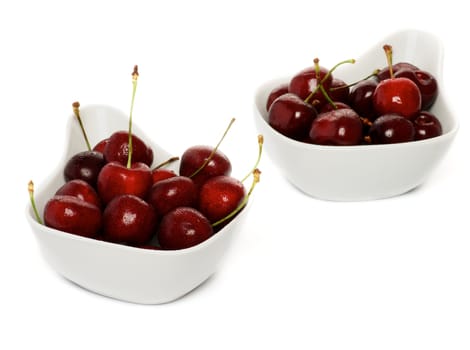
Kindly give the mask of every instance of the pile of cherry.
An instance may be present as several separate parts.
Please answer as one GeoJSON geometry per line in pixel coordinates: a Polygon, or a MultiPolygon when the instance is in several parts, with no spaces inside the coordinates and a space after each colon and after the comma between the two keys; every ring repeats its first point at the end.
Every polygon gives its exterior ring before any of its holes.
{"type": "Polygon", "coordinates": [[[419,68],[408,62],[392,63],[392,46],[383,45],[388,65],[384,68],[375,70],[370,76],[349,85],[331,73],[340,65],[346,63],[354,63],[354,59],[341,62],[329,70],[319,65],[319,59],[314,59],[314,66],[306,68],[293,76],[289,82],[276,87],[270,92],[266,104],[269,125],[287,137],[304,142],[322,145],[343,145],[384,144],[406,142],[425,139],[442,135],[442,127],[438,118],[429,111],[438,96],[438,84],[436,78],[430,73],[419,68]]]}
{"type": "MultiPolygon", "coordinates": [[[[260,160],[263,138],[258,136],[259,152],[256,164],[242,181],[231,176],[232,166],[227,156],[215,146],[191,146],[181,156],[178,173],[166,166],[180,158],[174,157],[152,168],[155,153],[142,139],[132,133],[132,106],[128,131],[118,131],[97,143],[95,147],[91,148],[79,113],[79,102],[74,102],[74,112],[81,127],[88,149],[72,156],[66,163],[63,173],[65,182],[45,205],[43,215],[45,225],[68,233],[141,248],[170,250],[187,248],[205,241],[227,224],[244,208],[255,185],[259,180],[259,171],[256,167],[260,160]],[[243,181],[252,177],[251,187],[246,191],[243,181]]],[[[29,182],[29,189],[31,202],[38,222],[43,223],[35,205],[33,183],[29,182]]],[[[136,66],[133,73],[133,102],[138,73],[136,66]]]]}

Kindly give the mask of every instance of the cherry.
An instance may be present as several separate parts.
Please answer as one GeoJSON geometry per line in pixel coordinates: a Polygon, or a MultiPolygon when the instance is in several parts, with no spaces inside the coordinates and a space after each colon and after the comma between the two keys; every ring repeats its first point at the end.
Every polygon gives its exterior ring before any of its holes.
{"type": "Polygon", "coordinates": [[[83,180],[87,182],[94,187],[96,186],[98,175],[101,170],[106,163],[106,162],[102,153],[94,151],[82,151],[72,156],[67,162],[64,168],[63,174],[65,181],[69,181],[75,179],[79,179],[83,180]]]}
{"type": "Polygon", "coordinates": [[[203,145],[194,145],[185,150],[181,158],[179,170],[179,174],[183,176],[191,177],[194,182],[199,186],[203,184],[208,178],[219,175],[231,175],[232,167],[230,160],[223,152],[217,149],[214,153],[214,147],[203,145]]]}
{"type": "Polygon", "coordinates": [[[163,167],[177,160],[179,160],[179,157],[172,157],[167,160],[161,163],[154,168],[152,170],[152,183],[154,184],[160,181],[168,178],[177,176],[176,172],[174,170],[165,168],[163,167]]]}
{"type": "Polygon", "coordinates": [[[214,232],[212,225],[206,217],[196,209],[191,207],[179,207],[167,213],[162,219],[157,232],[158,242],[163,249],[170,249],[174,250],[188,248],[201,243],[211,237],[214,232]]]}
{"type": "Polygon", "coordinates": [[[377,116],[374,108],[373,101],[373,94],[379,82],[375,79],[367,79],[359,82],[353,87],[350,92],[348,101],[351,107],[362,117],[372,120],[376,119],[377,116]]]}
{"type": "Polygon", "coordinates": [[[391,62],[392,50],[391,45],[384,45],[384,49],[389,63],[391,78],[380,81],[377,86],[373,94],[373,100],[374,108],[378,115],[390,114],[392,113],[399,114],[406,118],[411,118],[417,115],[421,107],[421,94],[417,85],[411,80],[407,78],[395,78],[393,75],[391,62]]]}
{"type": "Polygon", "coordinates": [[[104,155],[104,151],[106,146],[109,142],[109,138],[107,138],[102,140],[95,145],[92,150],[98,152],[103,153],[104,155]]]}
{"type": "Polygon", "coordinates": [[[151,189],[147,199],[148,203],[154,207],[158,216],[162,216],[174,208],[182,206],[188,206],[192,207],[197,203],[198,191],[196,186],[191,178],[184,176],[177,176],[162,180],[154,184],[151,189]]]}
{"type": "Polygon", "coordinates": [[[324,105],[319,112],[322,113],[328,112],[337,109],[343,109],[347,108],[350,109],[352,108],[347,104],[342,102],[333,101],[333,103],[329,103],[324,105]]]}
{"type": "Polygon", "coordinates": [[[393,64],[392,67],[392,73],[390,72],[390,68],[388,65],[377,72],[377,77],[380,81],[383,80],[391,78],[396,72],[402,69],[416,70],[420,69],[419,68],[412,64],[408,62],[398,62],[400,63],[393,64]]]}
{"type": "Polygon", "coordinates": [[[288,84],[286,83],[282,83],[275,87],[270,93],[267,99],[266,106],[266,110],[269,111],[269,109],[274,100],[280,96],[288,92],[288,84]]]}
{"type": "MultiPolygon", "coordinates": [[[[129,133],[126,131],[117,131],[110,136],[109,140],[104,148],[104,156],[107,162],[116,161],[124,165],[127,164],[129,152],[129,133]]],[[[144,141],[135,135],[132,135],[132,160],[135,162],[142,162],[149,166],[151,166],[153,162],[153,157],[154,157],[152,149],[146,145],[144,141]]]]}
{"type": "Polygon", "coordinates": [[[382,116],[381,116],[375,120],[370,128],[369,136],[370,134],[371,143],[376,144],[387,144],[405,142],[414,141],[415,131],[412,123],[409,119],[397,114],[387,114],[382,116]]]}
{"type": "Polygon", "coordinates": [[[75,196],[65,195],[56,195],[49,199],[44,208],[44,222],[46,226],[59,230],[70,233],[86,237],[96,237],[101,227],[102,221],[102,215],[100,210],[97,206],[83,200],[75,196]]]}
{"type": "Polygon", "coordinates": [[[418,69],[410,69],[402,68],[395,73],[395,77],[402,77],[407,78],[413,81],[418,87],[420,91],[421,95],[421,110],[428,110],[433,104],[437,98],[438,94],[438,84],[436,78],[429,72],[418,69]]]}
{"type": "Polygon", "coordinates": [[[120,195],[111,200],[103,212],[103,235],[104,239],[112,242],[136,245],[144,244],[149,242],[155,231],[157,223],[157,216],[152,206],[140,198],[133,195],[120,195]]]}
{"type": "Polygon", "coordinates": [[[126,194],[131,194],[141,198],[145,198],[152,184],[152,177],[151,170],[146,163],[136,161],[133,159],[134,151],[134,142],[138,140],[132,133],[132,115],[138,76],[138,67],[134,66],[132,77],[133,88],[131,106],[129,118],[129,132],[119,132],[112,135],[105,149],[105,159],[109,147],[114,147],[113,136],[120,135],[116,138],[123,142],[117,142],[121,145],[125,143],[127,162],[117,161],[110,161],[103,167],[98,176],[97,183],[98,192],[103,202],[106,204],[112,200],[115,196],[126,194]],[[123,134],[127,135],[127,141],[122,140],[123,134]]]}
{"type": "Polygon", "coordinates": [[[110,162],[105,165],[99,174],[97,182],[97,189],[100,197],[105,204],[112,200],[116,196],[124,194],[131,194],[144,199],[152,185],[152,178],[151,169],[146,164],[138,162],[132,164],[129,168],[118,162],[110,162]]]}
{"type": "Polygon", "coordinates": [[[310,141],[313,143],[323,145],[336,145],[340,146],[353,145],[358,145],[362,140],[362,131],[363,127],[362,122],[358,114],[353,110],[349,108],[342,108],[340,109],[334,109],[330,111],[319,114],[317,118],[313,122],[309,134],[310,141]]]}
{"type": "Polygon", "coordinates": [[[174,170],[170,169],[160,168],[156,168],[158,169],[152,169],[151,174],[152,172],[152,183],[155,184],[160,181],[173,177],[177,176],[177,174],[174,170]]]}
{"type": "Polygon", "coordinates": [[[307,103],[315,100],[319,101],[319,105],[323,105],[326,101],[324,96],[318,87],[322,86],[327,92],[331,86],[333,78],[328,69],[319,65],[319,61],[316,57],[314,60],[314,66],[306,68],[294,75],[290,80],[288,88],[289,92],[297,95],[300,99],[304,100],[308,99],[307,103]]]}
{"type": "Polygon", "coordinates": [[[327,92],[329,96],[332,100],[337,102],[348,103],[349,94],[350,90],[349,86],[342,80],[338,78],[334,77],[333,78],[333,79],[329,89],[327,92]]]}
{"type": "Polygon", "coordinates": [[[296,140],[303,140],[307,136],[309,128],[317,113],[315,108],[303,100],[297,95],[293,93],[287,93],[277,98],[272,104],[268,114],[268,121],[269,125],[282,134],[296,140]]]}
{"type": "Polygon", "coordinates": [[[429,112],[425,111],[421,111],[420,113],[413,121],[415,132],[415,140],[421,140],[438,136],[442,135],[442,127],[440,122],[437,117],[433,114],[429,112]]]}
{"type": "Polygon", "coordinates": [[[245,189],[242,182],[230,176],[222,176],[213,177],[206,181],[200,190],[199,197],[198,208],[209,220],[212,223],[216,222],[227,216],[237,208],[243,200],[245,193],[245,189]]]}
{"type": "Polygon", "coordinates": [[[67,182],[63,185],[56,191],[55,195],[67,195],[74,196],[82,200],[92,204],[101,209],[101,201],[95,189],[87,182],[83,180],[79,179],[75,179],[67,182]]]}

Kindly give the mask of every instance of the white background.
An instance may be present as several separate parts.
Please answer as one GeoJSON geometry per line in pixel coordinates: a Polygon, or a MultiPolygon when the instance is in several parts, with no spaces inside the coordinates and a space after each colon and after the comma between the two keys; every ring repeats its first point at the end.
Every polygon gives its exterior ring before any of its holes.
{"type": "Polygon", "coordinates": [[[469,82],[468,18],[461,2],[446,1],[434,4],[398,0],[363,4],[357,1],[249,1],[171,1],[155,3],[140,1],[4,1],[0,6],[0,102],[2,121],[1,219],[3,225],[0,252],[0,349],[44,348],[51,349],[274,349],[470,349],[470,250],[468,200],[470,195],[468,98],[469,82]],[[447,44],[443,85],[460,122],[460,131],[448,155],[425,184],[412,192],[395,198],[372,202],[338,203],[315,200],[296,191],[279,175],[267,156],[261,161],[262,181],[256,191],[247,223],[217,273],[193,293],[166,305],[142,306],[113,300],[83,290],[55,273],[43,260],[34,237],[24,217],[28,202],[27,181],[44,182],[61,157],[66,123],[72,101],[109,104],[128,111],[131,93],[130,74],[135,63],[141,69],[133,120],[166,149],[178,154],[193,144],[214,144],[232,116],[238,119],[222,147],[234,165],[234,175],[247,172],[257,149],[252,109],[254,89],[265,80],[295,73],[317,57],[327,66],[347,58],[356,57],[387,34],[402,28],[424,29],[436,34],[447,44]]]}

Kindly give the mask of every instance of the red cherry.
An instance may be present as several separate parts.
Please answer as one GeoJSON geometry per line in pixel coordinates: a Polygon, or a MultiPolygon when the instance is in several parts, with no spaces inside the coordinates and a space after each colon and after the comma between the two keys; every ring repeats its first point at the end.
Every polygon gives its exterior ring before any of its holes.
{"type": "Polygon", "coordinates": [[[181,158],[179,170],[179,174],[182,176],[190,177],[199,188],[205,181],[211,177],[221,175],[231,175],[232,167],[229,159],[223,152],[218,149],[213,154],[214,148],[210,146],[197,145],[189,148],[184,152],[181,158]],[[194,174],[209,158],[211,157],[205,166],[195,175],[194,174]]]}
{"type": "MultiPolygon", "coordinates": [[[[126,131],[117,131],[110,136],[109,140],[104,149],[104,156],[107,162],[116,161],[124,165],[126,165],[128,161],[129,149],[129,133],[126,131]]],[[[151,148],[147,146],[143,140],[133,134],[132,139],[133,150],[132,153],[132,162],[140,162],[145,164],[151,166],[153,162],[153,152],[151,148]]]]}
{"type": "Polygon", "coordinates": [[[309,102],[317,100],[319,105],[326,103],[326,99],[322,92],[318,88],[321,83],[326,91],[330,89],[333,77],[330,75],[328,70],[318,64],[318,59],[314,60],[315,65],[302,70],[293,76],[289,83],[289,92],[295,94],[301,98],[299,99],[305,100],[309,97],[309,102]]]}
{"type": "Polygon", "coordinates": [[[268,114],[268,124],[277,131],[286,136],[298,140],[303,140],[307,136],[310,125],[317,114],[315,108],[311,105],[307,103],[294,93],[287,93],[277,98],[272,104],[268,114]]]}
{"type": "Polygon", "coordinates": [[[103,231],[104,239],[112,242],[123,243],[134,245],[138,245],[148,243],[155,232],[157,221],[157,216],[152,206],[140,198],[133,195],[121,195],[112,199],[106,207],[103,213],[103,231]]]}
{"type": "Polygon", "coordinates": [[[377,115],[373,103],[373,94],[379,82],[375,79],[368,79],[358,82],[351,90],[349,96],[349,105],[362,117],[372,120],[376,119],[377,115]]]}
{"type": "Polygon", "coordinates": [[[196,209],[189,207],[179,207],[166,214],[162,219],[157,233],[159,243],[163,249],[170,249],[174,250],[188,248],[201,243],[209,238],[213,235],[213,229],[208,219],[196,209]]]}
{"type": "Polygon", "coordinates": [[[99,152],[104,154],[104,151],[106,146],[109,142],[109,138],[107,138],[102,140],[93,147],[93,151],[99,152]]]}
{"type": "Polygon", "coordinates": [[[230,176],[217,176],[206,181],[200,190],[198,208],[200,212],[208,218],[211,223],[214,223],[226,217],[240,205],[244,198],[246,193],[242,182],[230,176]]]}
{"type": "Polygon", "coordinates": [[[266,105],[266,110],[269,111],[269,109],[273,101],[280,96],[288,92],[288,85],[286,82],[275,87],[270,93],[267,100],[266,105]]]}
{"type": "Polygon", "coordinates": [[[152,184],[152,177],[150,168],[145,163],[133,163],[130,168],[128,168],[120,163],[116,162],[110,162],[105,165],[99,174],[97,184],[98,193],[103,202],[107,203],[116,196],[124,194],[131,194],[141,198],[145,198],[152,184]]]}
{"type": "Polygon", "coordinates": [[[391,114],[399,114],[406,118],[410,119],[416,116],[420,110],[421,106],[421,95],[418,87],[414,82],[407,78],[391,78],[379,82],[373,94],[373,102],[375,111],[378,115],[391,114]]]}
{"type": "Polygon", "coordinates": [[[373,94],[373,101],[374,109],[378,115],[393,114],[398,114],[406,118],[412,118],[417,115],[421,108],[421,94],[417,85],[411,80],[407,78],[395,78],[393,73],[392,58],[392,47],[389,45],[384,45],[383,48],[387,58],[391,78],[385,79],[379,82],[373,94]]]}
{"type": "Polygon", "coordinates": [[[160,181],[153,185],[148,196],[147,200],[155,209],[158,216],[162,216],[177,207],[183,206],[187,206],[191,207],[195,205],[197,200],[198,192],[197,188],[192,179],[184,176],[174,176],[160,181]]]}
{"type": "Polygon", "coordinates": [[[74,196],[78,198],[94,205],[100,208],[101,206],[101,201],[96,191],[90,184],[83,180],[75,179],[67,182],[56,191],[55,195],[67,195],[74,196]]]}
{"type": "Polygon", "coordinates": [[[154,184],[160,181],[173,177],[177,176],[176,172],[174,170],[162,168],[157,168],[159,169],[153,169],[152,172],[152,183],[154,184]]]}
{"type": "Polygon", "coordinates": [[[336,145],[340,146],[353,145],[357,145],[361,143],[362,139],[362,133],[363,127],[361,119],[355,111],[349,108],[342,108],[329,111],[324,113],[320,113],[316,119],[313,122],[310,130],[309,137],[312,143],[323,145],[336,145]]]}
{"type": "Polygon", "coordinates": [[[96,237],[101,227],[102,221],[102,215],[100,210],[97,206],[73,196],[65,195],[57,195],[49,199],[44,208],[44,222],[46,226],[59,230],[70,233],[86,237],[96,237]]]}

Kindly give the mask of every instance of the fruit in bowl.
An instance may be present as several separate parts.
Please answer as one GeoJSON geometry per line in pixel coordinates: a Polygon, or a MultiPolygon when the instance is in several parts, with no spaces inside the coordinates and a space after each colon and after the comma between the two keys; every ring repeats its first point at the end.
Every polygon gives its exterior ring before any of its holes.
{"type": "Polygon", "coordinates": [[[343,84],[337,89],[328,84],[327,76],[316,62],[314,66],[320,72],[314,83],[307,84],[310,94],[296,95],[295,106],[291,102],[288,116],[284,120],[293,119],[304,114],[307,104],[314,108],[306,128],[298,128],[294,137],[273,126],[271,119],[283,119],[278,115],[272,116],[273,112],[289,104],[282,102],[289,93],[289,84],[292,80],[292,76],[272,80],[263,84],[257,89],[255,99],[255,122],[258,129],[264,135],[267,153],[285,177],[296,187],[310,196],[327,200],[348,201],[369,200],[390,197],[404,193],[422,184],[446,153],[458,129],[458,124],[448,103],[441,83],[437,90],[437,82],[442,82],[443,46],[433,34],[419,31],[401,31],[386,37],[357,59],[335,66],[334,77],[352,85],[343,84]],[[347,99],[332,101],[330,95],[336,96],[339,89],[350,89],[347,99]],[[287,88],[275,98],[269,96],[287,83],[287,88]],[[408,99],[403,110],[396,110],[396,103],[408,99]],[[392,64],[387,51],[393,47],[393,58],[397,64],[392,64]],[[323,99],[311,98],[322,92],[323,99]],[[384,48],[386,53],[387,65],[384,65],[384,48]]]}
{"type": "MultiPolygon", "coordinates": [[[[63,159],[47,182],[35,191],[33,183],[29,184],[31,204],[27,210],[27,219],[37,239],[44,257],[54,270],[75,283],[91,291],[124,301],[147,304],[165,303],[179,298],[198,286],[216,271],[236,232],[242,228],[250,196],[259,179],[258,165],[261,155],[263,136],[258,137],[258,157],[252,170],[241,180],[231,177],[226,163],[222,175],[212,168],[208,176],[206,166],[220,158],[229,163],[229,159],[218,149],[226,133],[215,147],[209,146],[199,147],[212,151],[198,158],[199,166],[187,175],[179,174],[184,162],[156,144],[132,122],[132,109],[129,117],[113,107],[102,105],[92,105],[81,108],[78,103],[73,103],[74,114],[67,125],[68,141],[63,159]],[[202,193],[203,186],[212,189],[208,202],[216,201],[227,206],[221,217],[214,217],[202,193]],[[221,189],[205,182],[229,178],[234,184],[228,184],[221,189]],[[207,179],[198,188],[192,179],[197,174],[206,174],[207,179]],[[230,198],[224,201],[224,194],[229,191],[230,198]],[[96,146],[92,148],[89,140],[96,141],[96,146]],[[245,188],[247,180],[251,179],[251,186],[245,188]],[[84,150],[84,138],[89,150],[84,150]],[[131,160],[134,155],[138,161],[131,160]]],[[[133,75],[133,97],[137,78],[133,75]]]]}

